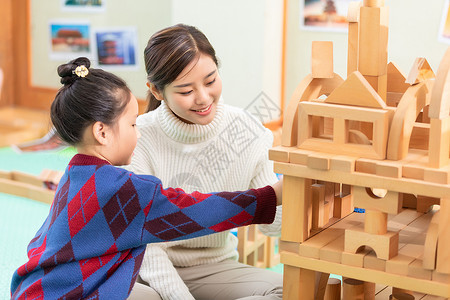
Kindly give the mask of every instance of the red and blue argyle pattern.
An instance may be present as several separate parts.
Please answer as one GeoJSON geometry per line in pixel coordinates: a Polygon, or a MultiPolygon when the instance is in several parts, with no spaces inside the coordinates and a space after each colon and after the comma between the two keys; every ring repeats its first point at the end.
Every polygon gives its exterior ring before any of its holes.
{"type": "Polygon", "coordinates": [[[240,192],[227,192],[204,194],[196,192],[189,194],[180,189],[162,187],[160,180],[153,176],[138,175],[110,165],[108,162],[95,157],[77,154],[70,162],[61,180],[48,216],[44,223],[28,246],[28,261],[15,272],[12,279],[11,290],[12,299],[127,299],[137,277],[147,243],[192,238],[251,224],[272,223],[275,214],[276,200],[275,193],[271,187],[240,192]]]}

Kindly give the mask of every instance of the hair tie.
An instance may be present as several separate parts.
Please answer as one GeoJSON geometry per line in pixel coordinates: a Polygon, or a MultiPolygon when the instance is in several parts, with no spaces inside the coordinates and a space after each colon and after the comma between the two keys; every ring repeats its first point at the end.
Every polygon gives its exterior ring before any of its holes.
{"type": "Polygon", "coordinates": [[[84,65],[80,65],[75,68],[76,69],[72,71],[72,73],[77,75],[78,77],[82,77],[82,78],[86,77],[89,73],[88,67],[87,69],[84,65]]]}

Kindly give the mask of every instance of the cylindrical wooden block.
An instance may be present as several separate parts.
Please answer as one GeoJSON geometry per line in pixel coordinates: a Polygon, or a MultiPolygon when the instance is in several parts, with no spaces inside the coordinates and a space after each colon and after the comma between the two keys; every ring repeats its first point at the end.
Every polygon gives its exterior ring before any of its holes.
{"type": "Polygon", "coordinates": [[[364,0],[363,4],[365,5],[363,6],[370,7],[383,7],[385,4],[385,0],[364,0]]]}
{"type": "Polygon", "coordinates": [[[376,287],[375,283],[371,282],[364,282],[364,300],[375,300],[375,287],[376,287]]]}
{"type": "Polygon", "coordinates": [[[387,231],[387,213],[382,212],[374,210],[366,209],[365,214],[364,228],[365,232],[372,234],[381,235],[386,233],[387,231]]]}
{"type": "Polygon", "coordinates": [[[390,295],[389,300],[414,300],[415,298],[414,296],[406,293],[395,293],[390,295]]]}
{"type": "Polygon", "coordinates": [[[325,292],[324,300],[340,300],[341,298],[341,280],[340,280],[336,278],[329,278],[327,284],[327,286],[325,292]]]}
{"type": "Polygon", "coordinates": [[[413,292],[412,291],[399,288],[395,287],[392,287],[392,294],[396,294],[403,293],[413,295],[413,292]]]}
{"type": "Polygon", "coordinates": [[[343,299],[348,300],[364,300],[364,282],[359,280],[348,278],[344,280],[343,285],[343,299]]]}

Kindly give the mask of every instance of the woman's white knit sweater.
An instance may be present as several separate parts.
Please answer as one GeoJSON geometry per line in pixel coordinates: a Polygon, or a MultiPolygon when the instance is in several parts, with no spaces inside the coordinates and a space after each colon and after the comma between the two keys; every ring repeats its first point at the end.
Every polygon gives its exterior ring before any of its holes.
{"type": "MultiPolygon", "coordinates": [[[[268,159],[268,149],[272,146],[273,134],[261,125],[256,119],[246,112],[219,102],[214,120],[209,125],[188,124],[179,120],[163,101],[159,108],[138,118],[137,123],[141,135],[134,153],[130,169],[138,174],[151,174],[161,179],[165,187],[181,187],[187,192],[199,191],[204,192],[234,191],[260,187],[277,182],[272,163],[268,159]]],[[[140,272],[141,278],[157,291],[163,299],[193,299],[174,267],[184,267],[218,262],[228,259],[237,260],[237,238],[228,231],[197,238],[181,241],[153,244],[148,245],[140,272]]],[[[260,230],[268,235],[279,235],[281,228],[281,210],[277,213],[274,223],[269,225],[260,225],[260,230]]]]}

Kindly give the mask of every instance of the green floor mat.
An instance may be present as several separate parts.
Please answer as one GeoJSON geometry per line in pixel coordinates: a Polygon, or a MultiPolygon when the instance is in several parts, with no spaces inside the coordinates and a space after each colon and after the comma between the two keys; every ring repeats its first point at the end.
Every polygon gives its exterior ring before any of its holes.
{"type": "MultiPolygon", "coordinates": [[[[10,285],[13,272],[21,265],[27,261],[27,255],[26,250],[28,244],[42,224],[49,212],[50,205],[24,198],[2,193],[0,192],[0,295],[0,299],[10,299],[10,285]]],[[[49,169],[63,171],[72,157],[75,153],[74,148],[67,148],[63,150],[56,151],[26,152],[19,153],[8,147],[4,148],[0,148],[0,170],[7,171],[19,171],[35,175],[39,175],[43,169],[49,169]]]]}

